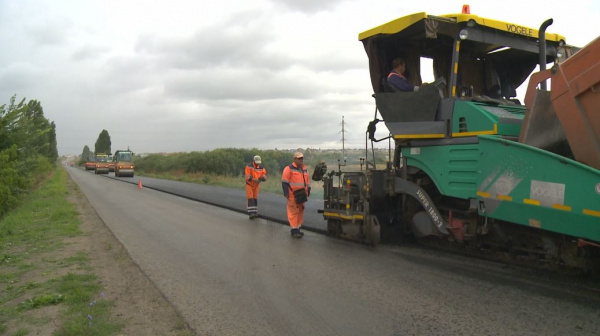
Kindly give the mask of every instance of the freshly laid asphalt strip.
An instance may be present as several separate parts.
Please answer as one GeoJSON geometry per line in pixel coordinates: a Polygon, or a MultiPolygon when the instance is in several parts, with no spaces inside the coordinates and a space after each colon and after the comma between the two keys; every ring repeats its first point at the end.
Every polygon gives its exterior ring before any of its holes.
{"type": "MultiPolygon", "coordinates": [[[[116,178],[112,172],[107,175],[101,175],[109,178],[116,179],[138,186],[140,179],[142,183],[142,188],[147,188],[164,192],[208,204],[228,209],[236,212],[247,213],[246,207],[247,205],[245,190],[224,187],[152,178],[141,176],[116,178]]],[[[288,225],[286,206],[286,199],[281,195],[260,191],[258,201],[259,217],[283,224],[288,225]]],[[[322,214],[317,213],[319,209],[323,209],[323,202],[322,198],[316,198],[312,197],[306,203],[304,223],[302,227],[305,230],[322,233],[326,233],[327,226],[322,214]]],[[[242,179],[240,183],[244,183],[242,179]]]]}

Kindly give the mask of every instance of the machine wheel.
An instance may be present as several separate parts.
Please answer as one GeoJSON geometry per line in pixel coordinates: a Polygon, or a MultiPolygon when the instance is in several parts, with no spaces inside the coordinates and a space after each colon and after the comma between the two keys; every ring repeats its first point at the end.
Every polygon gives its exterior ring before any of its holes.
{"type": "Polygon", "coordinates": [[[378,219],[375,215],[368,215],[368,221],[364,225],[364,233],[366,242],[370,245],[373,246],[377,245],[381,239],[381,226],[378,219]]]}

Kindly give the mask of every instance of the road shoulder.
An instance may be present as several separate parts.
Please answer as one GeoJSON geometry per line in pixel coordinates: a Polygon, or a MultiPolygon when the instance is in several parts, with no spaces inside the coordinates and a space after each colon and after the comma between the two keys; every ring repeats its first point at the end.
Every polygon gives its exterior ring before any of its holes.
{"type": "Polygon", "coordinates": [[[124,323],[124,327],[121,332],[124,335],[176,335],[181,336],[194,334],[180,315],[156,287],[133,261],[125,249],[99,217],[84,195],[78,188],[75,182],[68,178],[68,187],[71,192],[70,202],[75,204],[80,215],[81,224],[80,229],[85,233],[75,239],[82,239],[78,243],[66,245],[66,249],[86,246],[90,257],[90,265],[104,286],[104,297],[114,302],[113,315],[124,323]]]}

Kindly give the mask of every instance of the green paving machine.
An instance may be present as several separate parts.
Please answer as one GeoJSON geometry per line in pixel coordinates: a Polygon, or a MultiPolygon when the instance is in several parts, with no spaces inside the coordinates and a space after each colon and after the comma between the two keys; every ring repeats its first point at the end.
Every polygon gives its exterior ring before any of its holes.
{"type": "Polygon", "coordinates": [[[324,217],[331,235],[372,244],[409,236],[415,237],[420,241],[481,251],[495,251],[516,258],[554,265],[563,265],[586,269],[598,269],[600,260],[600,38],[581,49],[567,44],[563,35],[545,33],[553,20],[547,20],[538,29],[472,15],[466,5],[461,13],[437,16],[420,13],[405,16],[359,34],[367,55],[376,108],[374,120],[367,126],[365,160],[359,171],[328,170],[321,165],[312,178],[324,181],[324,217]],[[420,90],[411,92],[395,92],[386,81],[395,57],[402,57],[406,64],[406,78],[420,90]],[[375,165],[373,146],[382,140],[390,143],[388,163],[375,165]],[[376,139],[376,124],[382,120],[390,135],[376,139]],[[420,81],[423,71],[431,71],[436,81],[425,84],[420,81]],[[517,89],[527,87],[524,101],[517,100],[517,89]]]}

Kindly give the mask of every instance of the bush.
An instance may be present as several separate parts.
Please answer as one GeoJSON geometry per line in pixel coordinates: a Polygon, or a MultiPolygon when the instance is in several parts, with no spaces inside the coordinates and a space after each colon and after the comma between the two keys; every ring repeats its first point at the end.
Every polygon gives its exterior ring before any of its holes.
{"type": "Polygon", "coordinates": [[[0,217],[2,216],[15,205],[18,199],[18,195],[26,186],[26,181],[24,176],[19,174],[18,166],[19,164],[17,153],[16,146],[12,146],[11,148],[0,151],[0,217]]]}

